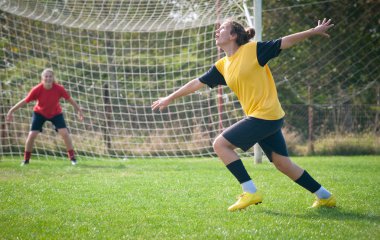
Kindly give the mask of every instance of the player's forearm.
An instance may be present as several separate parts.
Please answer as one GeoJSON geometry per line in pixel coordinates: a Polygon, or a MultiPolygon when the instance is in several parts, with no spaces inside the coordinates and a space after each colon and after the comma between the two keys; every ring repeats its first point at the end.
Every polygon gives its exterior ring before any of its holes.
{"type": "Polygon", "coordinates": [[[168,98],[172,101],[175,99],[188,95],[198,90],[204,86],[204,84],[197,79],[194,79],[189,82],[176,91],[169,95],[168,98]]]}
{"type": "Polygon", "coordinates": [[[302,41],[312,36],[316,35],[316,34],[313,28],[302,32],[300,32],[283,37],[281,43],[281,49],[285,49],[289,48],[302,41]]]}
{"type": "Polygon", "coordinates": [[[69,99],[68,100],[68,101],[74,108],[77,112],[81,112],[82,111],[80,107],[76,102],[76,101],[71,98],[69,99]]]}
{"type": "Polygon", "coordinates": [[[25,100],[26,99],[23,99],[20,101],[9,110],[9,113],[13,114],[15,111],[27,104],[25,100]]]}

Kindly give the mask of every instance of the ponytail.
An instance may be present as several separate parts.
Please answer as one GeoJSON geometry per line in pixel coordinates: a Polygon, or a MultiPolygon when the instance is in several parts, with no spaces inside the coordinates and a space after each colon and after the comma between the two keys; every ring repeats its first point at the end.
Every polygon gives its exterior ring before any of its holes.
{"type": "Polygon", "coordinates": [[[244,29],[244,27],[239,23],[235,21],[231,20],[232,21],[227,21],[229,22],[231,27],[231,31],[230,34],[236,34],[237,36],[236,43],[240,46],[245,44],[249,42],[249,40],[253,38],[255,36],[255,32],[254,28],[248,28],[244,29]]]}
{"type": "Polygon", "coordinates": [[[247,34],[248,38],[249,41],[251,39],[254,38],[255,34],[255,29],[253,28],[246,28],[245,30],[247,34]]]}

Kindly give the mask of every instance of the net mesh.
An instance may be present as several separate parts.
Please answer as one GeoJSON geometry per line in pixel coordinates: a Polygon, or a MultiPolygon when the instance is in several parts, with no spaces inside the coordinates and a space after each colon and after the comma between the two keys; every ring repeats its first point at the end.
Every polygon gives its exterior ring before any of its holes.
{"type": "MultiPolygon", "coordinates": [[[[42,1],[22,0],[0,0],[1,22],[1,113],[4,117],[9,108],[25,97],[28,91],[39,82],[41,71],[47,67],[53,68],[58,82],[63,85],[84,110],[85,122],[78,122],[74,110],[68,103],[62,101],[63,111],[77,152],[84,156],[140,157],[173,156],[213,156],[212,141],[222,130],[242,118],[243,114],[236,97],[225,86],[218,90],[205,88],[194,94],[177,100],[163,113],[153,113],[150,106],[153,101],[171,93],[189,81],[204,74],[216,60],[222,56],[215,45],[214,36],[215,24],[230,16],[246,22],[242,1],[131,0],[46,0],[42,1]]],[[[313,99],[315,106],[322,107],[336,103],[343,103],[373,86],[379,78],[366,80],[359,76],[362,67],[372,76],[378,76],[379,50],[375,47],[379,37],[376,31],[368,32],[365,44],[359,40],[326,44],[313,40],[325,48],[314,52],[311,42],[305,42],[304,48],[313,53],[306,59],[297,59],[299,51],[291,51],[271,63],[271,68],[278,83],[280,100],[286,100],[290,94],[296,103],[308,103],[305,87],[313,86],[313,99]],[[350,63],[353,54],[352,47],[359,51],[357,62],[350,63]],[[336,95],[336,83],[340,84],[341,95],[336,95]],[[328,102],[323,97],[327,93],[331,96],[328,102]],[[349,64],[359,65],[353,69],[349,64]]],[[[15,119],[11,124],[2,124],[1,151],[13,155],[20,155],[24,150],[24,143],[30,127],[31,104],[14,113],[15,119]]],[[[65,156],[65,149],[62,139],[56,135],[50,123],[46,123],[42,136],[37,139],[34,152],[39,156],[65,156]]],[[[263,19],[285,18],[293,14],[303,14],[313,8],[328,9],[332,1],[323,1],[285,8],[263,9],[263,19]]],[[[298,29],[284,22],[282,26],[277,25],[264,27],[263,40],[268,40],[313,26],[317,19],[311,14],[306,14],[304,23],[298,29]]],[[[363,26],[362,16],[355,11],[346,17],[337,18],[337,26],[347,23],[347,19],[356,18],[349,27],[358,28],[363,26]]],[[[376,14],[376,4],[370,4],[365,14],[376,14]]],[[[289,121],[293,120],[289,109],[289,121]]]]}
{"type": "MultiPolygon", "coordinates": [[[[63,110],[77,152],[83,155],[92,156],[104,155],[122,157],[177,156],[200,156],[212,154],[211,139],[220,132],[218,111],[216,102],[217,92],[206,89],[177,101],[163,113],[153,113],[150,106],[153,101],[172,92],[191,79],[202,75],[218,59],[218,52],[214,43],[215,24],[220,16],[238,16],[242,13],[238,5],[229,1],[217,5],[212,1],[80,1],[3,1],[1,7],[6,12],[8,48],[12,58],[7,61],[8,66],[5,70],[4,97],[9,105],[15,104],[17,99],[22,99],[31,88],[38,83],[41,70],[45,67],[53,67],[58,83],[61,83],[85,111],[85,122],[79,122],[75,117],[75,113],[69,104],[62,102],[63,110]]],[[[15,112],[15,121],[9,124],[5,144],[13,154],[22,153],[25,139],[29,128],[31,112],[30,106],[15,112]]],[[[48,122],[44,129],[43,136],[36,139],[35,152],[40,156],[53,155],[61,156],[65,154],[65,147],[48,122]]],[[[233,106],[236,102],[232,101],[225,106],[224,116],[238,110],[233,106]]],[[[226,100],[232,96],[224,95],[226,100]]]]}

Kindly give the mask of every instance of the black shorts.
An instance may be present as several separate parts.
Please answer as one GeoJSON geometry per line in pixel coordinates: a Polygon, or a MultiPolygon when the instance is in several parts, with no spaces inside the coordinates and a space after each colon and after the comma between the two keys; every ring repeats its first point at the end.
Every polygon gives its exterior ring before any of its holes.
{"type": "Polygon", "coordinates": [[[62,113],[55,116],[49,119],[38,113],[34,112],[33,113],[31,127],[31,131],[38,131],[42,132],[42,130],[43,124],[47,121],[51,121],[54,126],[56,131],[58,131],[58,129],[67,128],[64,118],[62,113]]]}
{"type": "Polygon", "coordinates": [[[232,144],[240,148],[244,151],[246,151],[258,142],[261,147],[271,162],[272,160],[272,152],[276,153],[283,156],[288,156],[287,147],[281,129],[283,125],[284,119],[274,120],[265,120],[252,117],[247,117],[227,128],[221,135],[226,139],[232,144]]]}

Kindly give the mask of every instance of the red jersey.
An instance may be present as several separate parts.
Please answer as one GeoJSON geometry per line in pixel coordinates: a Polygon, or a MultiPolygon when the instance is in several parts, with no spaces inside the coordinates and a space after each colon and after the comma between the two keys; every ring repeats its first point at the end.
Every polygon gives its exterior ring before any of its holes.
{"type": "Polygon", "coordinates": [[[70,95],[66,91],[63,86],[58,84],[54,83],[51,89],[45,89],[42,83],[41,83],[31,89],[25,100],[27,104],[32,101],[37,100],[37,102],[33,110],[38,113],[49,119],[61,113],[62,113],[62,109],[59,103],[60,98],[70,99],[70,95]]]}

